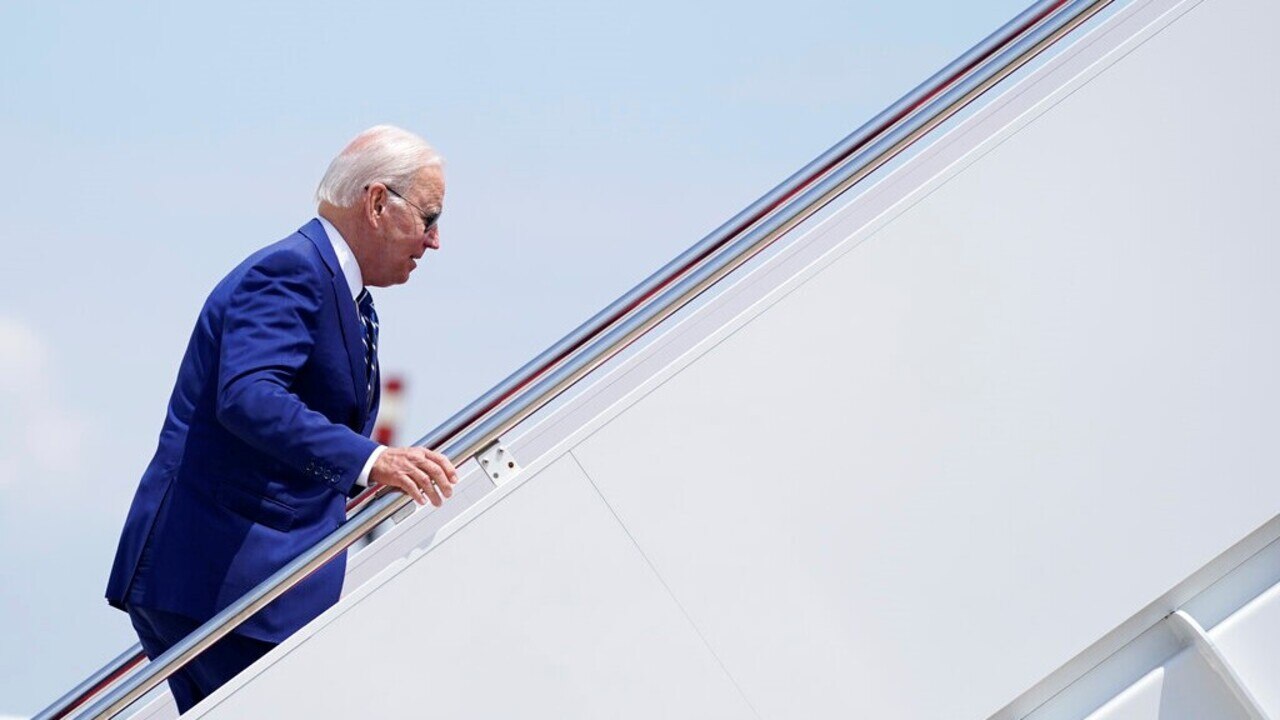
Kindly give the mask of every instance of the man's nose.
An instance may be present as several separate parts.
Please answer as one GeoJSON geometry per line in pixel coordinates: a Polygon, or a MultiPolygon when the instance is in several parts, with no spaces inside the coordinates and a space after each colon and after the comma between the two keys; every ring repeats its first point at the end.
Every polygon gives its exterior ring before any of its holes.
{"type": "Polygon", "coordinates": [[[438,250],[440,247],[440,235],[438,227],[433,227],[427,235],[426,238],[426,247],[433,250],[438,250]]]}

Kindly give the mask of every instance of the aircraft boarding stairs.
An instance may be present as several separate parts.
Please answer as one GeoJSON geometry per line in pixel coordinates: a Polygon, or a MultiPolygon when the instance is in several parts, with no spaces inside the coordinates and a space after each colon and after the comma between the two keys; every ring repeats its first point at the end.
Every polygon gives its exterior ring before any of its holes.
{"type": "MultiPolygon", "coordinates": [[[[1041,1],[423,440],[465,462],[457,495],[442,508],[412,511],[396,493],[370,499],[326,550],[335,553],[389,516],[402,521],[352,556],[343,600],[188,714],[200,718],[859,718],[1172,720],[1280,718],[1280,372],[1280,249],[1274,223],[1280,158],[1275,5],[1257,0],[1041,1]]],[[[114,663],[41,716],[168,718],[175,714],[158,671],[170,658],[137,667],[114,663]],[[106,686],[69,710],[87,686],[106,686]]]]}

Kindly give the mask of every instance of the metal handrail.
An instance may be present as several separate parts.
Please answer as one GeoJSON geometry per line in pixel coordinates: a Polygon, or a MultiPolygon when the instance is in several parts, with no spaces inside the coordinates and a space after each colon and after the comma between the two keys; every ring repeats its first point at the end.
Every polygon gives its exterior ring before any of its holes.
{"type": "Polygon", "coordinates": [[[56,720],[65,717],[81,705],[126,675],[145,662],[147,658],[140,644],[136,643],[65,694],[39,714],[32,720],[56,720]]]}
{"type": "MultiPolygon", "coordinates": [[[[1039,0],[800,169],[624,294],[418,440],[415,445],[433,448],[498,408],[554,367],[569,360],[585,346],[586,342],[653,298],[657,292],[670,285],[831,170],[841,164],[872,140],[910,116],[948,87],[989,59],[1012,40],[1067,4],[1069,0],[1039,0]]],[[[374,493],[370,487],[347,504],[349,512],[362,506],[374,493]]]]}
{"type": "MultiPolygon", "coordinates": [[[[851,187],[887,162],[1112,2],[1108,0],[1040,0],[871,120],[528,363],[415,443],[439,449],[456,464],[470,457],[542,407],[851,187]]],[[[365,491],[352,505],[368,504],[351,519],[95,703],[82,717],[98,719],[114,716],[284,592],[345,550],[350,544],[413,501],[406,495],[382,486],[365,491]]],[[[60,701],[36,717],[41,720],[66,715],[60,701]]]]}

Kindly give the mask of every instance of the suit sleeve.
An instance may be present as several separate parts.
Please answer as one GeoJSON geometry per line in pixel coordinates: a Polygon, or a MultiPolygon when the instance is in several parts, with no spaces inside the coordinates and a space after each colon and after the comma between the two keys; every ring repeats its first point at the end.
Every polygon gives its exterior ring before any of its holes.
{"type": "Polygon", "coordinates": [[[312,352],[325,284],[306,260],[287,253],[277,253],[248,270],[231,295],[223,320],[216,410],[219,422],[244,442],[345,495],[351,495],[353,485],[377,443],[307,407],[289,388],[312,352]]]}

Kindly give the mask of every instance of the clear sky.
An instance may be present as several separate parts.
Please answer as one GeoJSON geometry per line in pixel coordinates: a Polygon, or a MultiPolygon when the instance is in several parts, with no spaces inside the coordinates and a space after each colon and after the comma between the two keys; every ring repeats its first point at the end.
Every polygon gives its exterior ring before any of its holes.
{"type": "Polygon", "coordinates": [[[126,615],[107,606],[102,594],[128,503],[154,447],[169,392],[196,313],[210,288],[247,253],[291,233],[313,215],[312,191],[329,160],[356,131],[386,121],[420,132],[446,156],[449,181],[440,252],[428,256],[407,285],[378,292],[383,368],[408,376],[407,432],[415,439],[1022,9],[1030,0],[953,2],[621,3],[587,3],[216,3],[6,3],[0,6],[0,212],[3,259],[0,271],[0,713],[34,713],[134,641],[126,615]]]}

